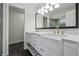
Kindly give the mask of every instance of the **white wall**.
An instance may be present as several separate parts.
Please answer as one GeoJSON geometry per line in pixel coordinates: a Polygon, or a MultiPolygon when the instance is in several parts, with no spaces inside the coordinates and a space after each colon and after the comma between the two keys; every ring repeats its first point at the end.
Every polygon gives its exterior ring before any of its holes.
{"type": "Polygon", "coordinates": [[[66,26],[75,26],[76,24],[75,20],[76,18],[75,14],[76,15],[75,9],[72,10],[71,10],[67,12],[66,11],[65,17],[66,15],[66,26]]]}
{"type": "Polygon", "coordinates": [[[36,24],[37,26],[35,27],[39,28],[42,28],[43,26],[43,16],[40,14],[37,15],[37,20],[36,24]]]}
{"type": "MultiPolygon", "coordinates": [[[[25,32],[30,32],[35,31],[35,13],[36,13],[34,8],[30,7],[34,4],[30,5],[27,3],[26,4],[22,3],[12,3],[9,5],[15,6],[21,8],[25,10],[25,32]]],[[[30,4],[31,4],[31,3],[30,2],[30,4]]]]}
{"type": "Polygon", "coordinates": [[[21,9],[20,12],[18,8],[17,10],[14,6],[14,8],[10,7],[9,12],[9,44],[11,44],[24,41],[24,12],[21,12],[21,9]]]}
{"type": "Polygon", "coordinates": [[[27,19],[25,22],[26,25],[27,23],[27,27],[25,24],[25,32],[28,32],[26,31],[31,32],[35,31],[35,10],[32,8],[27,8],[29,9],[25,11],[29,12],[24,15],[26,15],[25,18],[27,16],[26,20],[27,19]]]}

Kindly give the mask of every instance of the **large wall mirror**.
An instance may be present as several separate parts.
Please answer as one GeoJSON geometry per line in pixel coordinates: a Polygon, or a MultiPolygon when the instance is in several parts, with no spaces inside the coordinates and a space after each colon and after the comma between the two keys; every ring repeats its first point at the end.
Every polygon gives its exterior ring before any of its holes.
{"type": "Polygon", "coordinates": [[[78,12],[78,9],[77,11],[78,7],[78,4],[74,3],[60,3],[60,7],[58,8],[54,8],[54,10],[52,11],[47,12],[49,13],[42,14],[44,15],[37,13],[35,16],[35,21],[36,19],[35,23],[37,24],[35,24],[36,28],[45,29],[49,29],[56,28],[56,26],[59,26],[59,28],[78,28],[78,14],[77,16],[78,12]]]}

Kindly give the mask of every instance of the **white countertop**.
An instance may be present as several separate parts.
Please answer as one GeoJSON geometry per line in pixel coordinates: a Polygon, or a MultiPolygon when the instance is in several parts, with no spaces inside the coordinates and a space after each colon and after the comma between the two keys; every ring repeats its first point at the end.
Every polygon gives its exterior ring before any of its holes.
{"type": "Polygon", "coordinates": [[[68,34],[70,35],[63,36],[62,39],[65,39],[73,41],[79,42],[79,35],[78,34],[74,35],[72,34],[68,34]]]}
{"type": "Polygon", "coordinates": [[[75,34],[71,34],[59,35],[47,34],[40,34],[41,36],[53,39],[58,40],[66,39],[65,40],[67,39],[68,40],[79,42],[79,35],[77,34],[73,35],[75,34]]]}
{"type": "Polygon", "coordinates": [[[70,34],[58,35],[51,34],[47,32],[34,32],[32,33],[40,34],[40,36],[49,38],[57,40],[61,40],[64,39],[67,40],[65,39],[69,40],[79,42],[79,34],[70,34]]]}

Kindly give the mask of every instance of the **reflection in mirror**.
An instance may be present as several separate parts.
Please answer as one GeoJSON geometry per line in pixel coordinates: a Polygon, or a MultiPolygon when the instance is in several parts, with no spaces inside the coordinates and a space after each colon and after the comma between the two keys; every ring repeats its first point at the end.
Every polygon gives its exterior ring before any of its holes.
{"type": "Polygon", "coordinates": [[[54,19],[50,18],[49,21],[49,27],[57,27],[55,26],[64,27],[66,26],[65,20],[65,16],[60,16],[62,17],[55,19],[57,18],[54,19]]]}
{"type": "MultiPolygon", "coordinates": [[[[76,26],[76,4],[75,3],[60,3],[60,7],[59,8],[55,8],[52,11],[49,11],[47,13],[44,13],[44,15],[41,14],[38,14],[36,15],[36,28],[49,28],[49,27],[56,27],[56,26],[59,26],[59,27],[75,27],[76,26]]],[[[44,4],[42,4],[44,6],[44,4]]],[[[40,8],[40,7],[38,9],[40,8]]],[[[41,4],[40,4],[41,5],[41,4]]],[[[42,6],[41,6],[42,7],[42,6]]]]}

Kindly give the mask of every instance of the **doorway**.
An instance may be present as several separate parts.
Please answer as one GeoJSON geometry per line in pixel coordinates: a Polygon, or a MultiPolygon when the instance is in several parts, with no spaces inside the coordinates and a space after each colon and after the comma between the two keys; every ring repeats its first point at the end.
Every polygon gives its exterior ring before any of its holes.
{"type": "Polygon", "coordinates": [[[12,56],[21,56],[22,54],[22,52],[24,48],[23,45],[24,47],[24,25],[25,19],[24,21],[25,17],[25,10],[14,6],[9,6],[9,55],[12,56]]]}

